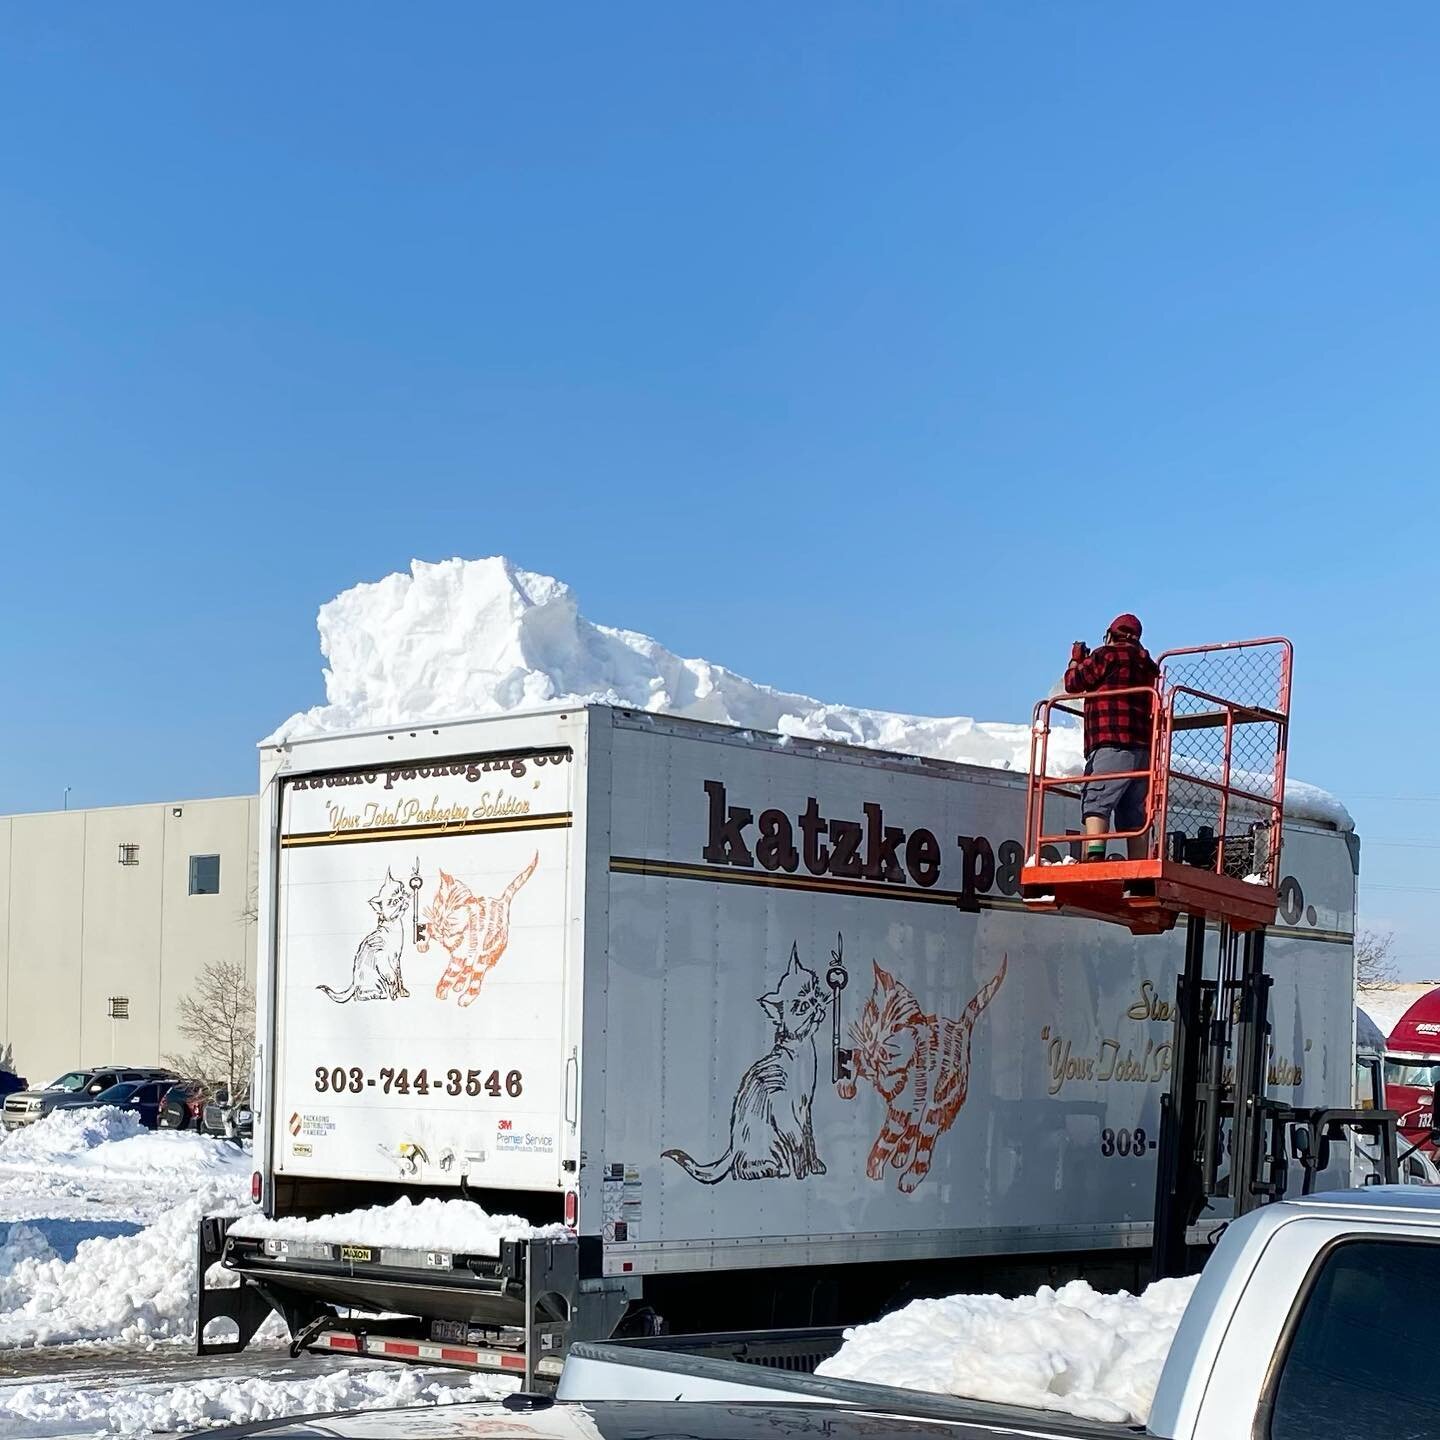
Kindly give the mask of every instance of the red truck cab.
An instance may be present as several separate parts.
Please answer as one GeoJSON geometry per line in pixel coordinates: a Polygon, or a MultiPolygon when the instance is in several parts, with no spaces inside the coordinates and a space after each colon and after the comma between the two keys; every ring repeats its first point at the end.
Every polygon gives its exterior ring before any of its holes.
{"type": "Polygon", "coordinates": [[[1399,1113],[1399,1129],[1402,1149],[1418,1142],[1433,1158],[1437,1153],[1431,1134],[1435,1087],[1440,1078],[1440,986],[1427,992],[1414,1002],[1395,1024],[1389,1035],[1385,1059],[1385,1093],[1388,1106],[1399,1113]]]}

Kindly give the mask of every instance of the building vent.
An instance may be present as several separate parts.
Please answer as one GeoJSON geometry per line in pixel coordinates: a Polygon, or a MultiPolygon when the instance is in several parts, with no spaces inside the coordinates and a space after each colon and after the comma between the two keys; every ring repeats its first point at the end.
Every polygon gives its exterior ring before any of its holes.
{"type": "Polygon", "coordinates": [[[121,866],[135,866],[139,864],[140,845],[136,844],[120,844],[118,859],[121,866]]]}
{"type": "Polygon", "coordinates": [[[108,998],[108,1008],[109,1018],[113,1020],[129,1020],[129,996],[113,996],[108,998]]]}

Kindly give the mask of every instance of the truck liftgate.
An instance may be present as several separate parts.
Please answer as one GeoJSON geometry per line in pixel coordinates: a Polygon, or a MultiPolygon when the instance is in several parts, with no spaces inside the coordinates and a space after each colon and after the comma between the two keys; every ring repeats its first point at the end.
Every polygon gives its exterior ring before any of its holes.
{"type": "Polygon", "coordinates": [[[1277,910],[1292,663],[1289,640],[1269,638],[1170,650],[1159,657],[1156,683],[1107,693],[1149,697],[1153,731],[1148,766],[1125,774],[1148,784],[1143,826],[1088,835],[1064,822],[1082,818],[1082,780],[1049,774],[1056,714],[1083,717],[1084,696],[1054,697],[1037,703],[1034,716],[1021,895],[1027,907],[1125,925],[1134,935],[1165,933],[1186,915],[1185,961],[1178,985],[1170,1090],[1162,1097],[1152,1267],[1155,1279],[1190,1271],[1188,1232],[1212,1198],[1229,1197],[1236,1217],[1286,1194],[1291,1159],[1301,1166],[1305,1194],[1329,1162],[1332,1143],[1356,1132],[1376,1135],[1384,1181],[1397,1180],[1395,1117],[1390,1112],[1298,1109],[1266,1097],[1270,977],[1264,969],[1265,934],[1277,910]],[[1111,857],[1108,845],[1144,838],[1144,856],[1136,859],[1111,857]],[[1207,931],[1218,928],[1218,955],[1211,974],[1206,976],[1207,931]],[[1105,845],[1103,859],[1085,859],[1086,841],[1105,845]]]}
{"type": "Polygon", "coordinates": [[[230,1234],[231,1217],[208,1216],[199,1225],[197,1265],[199,1277],[197,1347],[200,1354],[230,1354],[245,1349],[272,1310],[281,1316],[290,1332],[292,1356],[306,1350],[513,1374],[528,1389],[557,1381],[564,1353],[572,1339],[609,1339],[626,1309],[626,1296],[614,1286],[582,1286],[579,1274],[580,1242],[572,1237],[502,1241],[499,1256],[470,1256],[432,1249],[416,1250],[285,1239],[238,1237],[230,1234]],[[204,1280],[218,1262],[238,1277],[239,1286],[211,1287],[204,1280]],[[216,1321],[233,1326],[233,1336],[207,1333],[216,1321]],[[426,1318],[405,1313],[424,1306],[426,1318]]]}

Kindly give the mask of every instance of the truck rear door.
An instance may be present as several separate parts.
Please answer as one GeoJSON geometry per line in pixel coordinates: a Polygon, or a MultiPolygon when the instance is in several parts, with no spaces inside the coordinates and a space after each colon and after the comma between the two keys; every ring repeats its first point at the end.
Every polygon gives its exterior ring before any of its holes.
{"type": "Polygon", "coordinates": [[[276,1101],[269,1108],[275,1173],[285,1176],[387,1181],[529,1190],[562,1189],[561,1141],[567,1077],[564,1019],[567,873],[571,862],[572,758],[569,748],[466,755],[414,764],[283,777],[277,843],[276,1101]]]}

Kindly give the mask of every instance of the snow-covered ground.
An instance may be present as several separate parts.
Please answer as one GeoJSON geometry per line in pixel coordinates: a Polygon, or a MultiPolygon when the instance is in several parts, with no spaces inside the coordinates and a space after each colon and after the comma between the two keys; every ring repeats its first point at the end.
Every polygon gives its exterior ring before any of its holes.
{"type": "MultiPolygon", "coordinates": [[[[581,615],[573,591],[558,579],[521,569],[503,557],[412,564],[409,572],[354,586],[321,607],[318,618],[328,704],[291,716],[269,738],[272,742],[326,733],[498,714],[528,708],[601,702],[794,736],[1020,771],[1029,766],[1029,723],[985,722],[964,716],[924,717],[826,702],[757,683],[711,661],[679,657],[646,634],[593,623],[581,615]]],[[[1289,814],[1353,829],[1353,820],[1338,799],[1312,785],[1290,780],[1285,790],[1289,814]]],[[[1079,728],[1056,728],[1050,739],[1051,768],[1058,774],[1077,772],[1083,760],[1079,728]]]]}
{"type": "Polygon", "coordinates": [[[82,1381],[42,1377],[17,1383],[0,1378],[0,1434],[5,1440],[110,1435],[138,1437],[337,1410],[372,1409],[493,1399],[515,1388],[513,1383],[465,1373],[362,1362],[306,1359],[292,1363],[281,1350],[264,1358],[265,1373],[254,1373],[256,1356],[208,1361],[215,1373],[199,1378],[160,1380],[151,1378],[169,1356],[107,1355],[111,1367],[82,1381]]]}
{"type": "Polygon", "coordinates": [[[493,1397],[513,1385],[456,1371],[411,1369],[332,1357],[289,1360],[278,1323],[262,1334],[261,1347],[242,1356],[205,1359],[192,1355],[196,1320],[195,1235],[200,1214],[247,1209],[251,1157],[230,1143],[183,1132],[145,1132],[133,1115],[103,1110],[62,1112],[0,1139],[0,1436],[141,1435],[339,1408],[372,1407],[493,1397]]]}
{"type": "Polygon", "coordinates": [[[1196,1280],[1182,1279],[1154,1283],[1140,1295],[1098,1293],[1082,1280],[1013,1300],[982,1294],[919,1300],[877,1322],[850,1330],[840,1351],[818,1368],[821,1375],[1065,1412],[1090,1419],[1138,1424],[1146,1421],[1163,1364],[1196,1280]]]}

